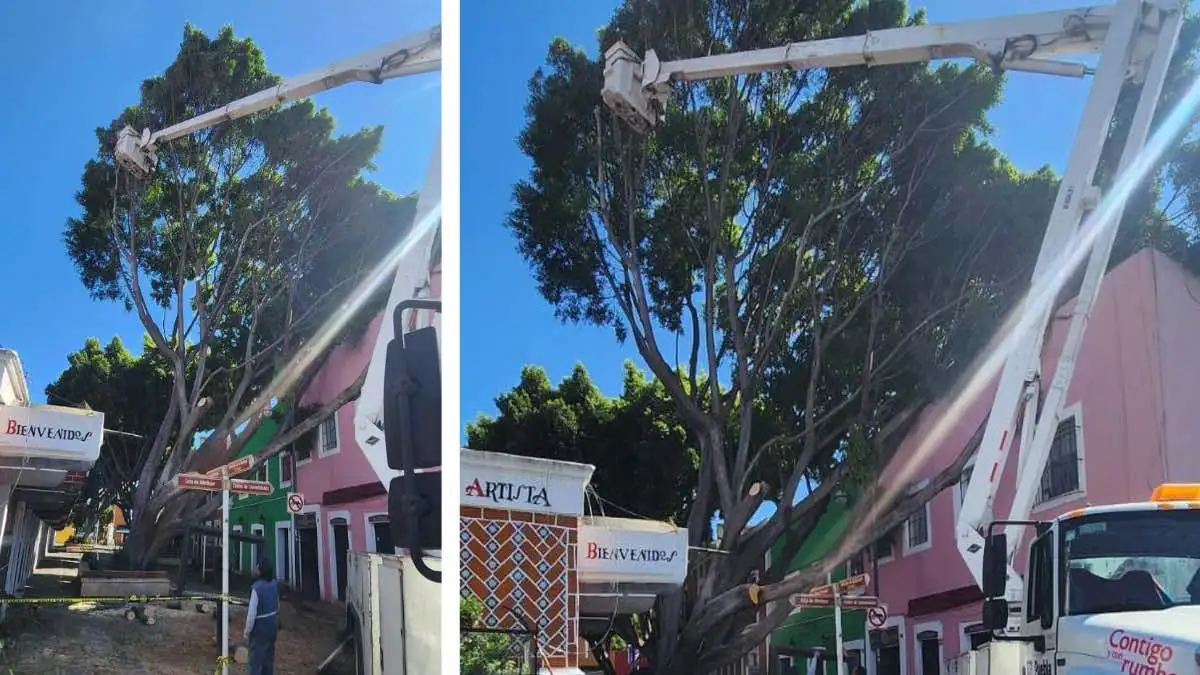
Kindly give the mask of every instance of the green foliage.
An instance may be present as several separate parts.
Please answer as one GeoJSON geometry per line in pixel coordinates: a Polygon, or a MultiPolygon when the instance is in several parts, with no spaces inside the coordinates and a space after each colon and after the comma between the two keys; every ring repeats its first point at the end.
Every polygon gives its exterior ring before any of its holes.
{"type": "Polygon", "coordinates": [[[696,479],[697,452],[661,383],[648,379],[631,361],[626,363],[622,395],[606,398],[595,386],[581,364],[555,388],[542,367],[525,366],[519,384],[495,399],[499,414],[496,418],[481,416],[467,426],[468,446],[473,449],[586,463],[597,467],[591,484],[608,503],[589,501],[593,514],[626,517],[631,514],[681,522],[689,506],[696,479]]]}
{"type": "MultiPolygon", "coordinates": [[[[159,144],[157,170],[145,181],[118,170],[111,153],[117,132],[125,126],[157,131],[278,83],[258,45],[225,26],[214,37],[188,25],[175,58],[161,74],[143,81],[138,101],[97,131],[98,153],[85,165],[77,198],[81,213],[66,223],[65,242],[83,283],[95,299],[117,301],[138,315],[149,337],[143,353],[131,366],[155,369],[155,377],[139,387],[116,379],[104,386],[119,394],[105,411],[145,437],[138,486],[133,497],[133,520],[187,462],[217,463],[240,447],[241,439],[227,450],[219,445],[247,415],[245,408],[273,382],[269,397],[283,400],[319,366],[329,346],[309,344],[315,332],[343,307],[352,290],[401,238],[415,214],[415,196],[399,197],[364,177],[381,145],[381,126],[335,136],[332,116],[308,99],[159,144]],[[198,453],[172,453],[172,448],[188,448],[201,428],[215,431],[198,453]],[[164,414],[171,403],[179,410],[173,415],[164,414]],[[290,377],[275,380],[286,367],[290,377]]],[[[352,320],[342,337],[359,335],[386,298],[387,287],[380,287],[352,320]]],[[[130,537],[133,546],[150,546],[145,539],[162,540],[135,526],[130,537]]],[[[63,376],[68,381],[96,379],[72,365],[63,376]]],[[[252,435],[256,421],[243,434],[252,435]]]]}
{"type": "Polygon", "coordinates": [[[131,354],[118,336],[104,346],[95,338],[87,338],[82,348],[67,357],[68,366],[44,391],[50,404],[84,407],[105,412],[105,428],[119,433],[106,433],[98,462],[89,473],[83,496],[84,509],[105,509],[111,504],[119,505],[128,512],[133,505],[133,491],[141,466],[145,438],[154,434],[167,410],[172,379],[169,368],[150,345],[144,345],[141,356],[131,354]]]}
{"type": "Polygon", "coordinates": [[[508,639],[505,635],[494,633],[472,632],[468,629],[478,628],[483,612],[483,605],[473,597],[460,598],[460,625],[463,630],[460,639],[460,674],[465,675],[519,675],[522,671],[522,664],[506,656],[505,649],[508,639]]]}

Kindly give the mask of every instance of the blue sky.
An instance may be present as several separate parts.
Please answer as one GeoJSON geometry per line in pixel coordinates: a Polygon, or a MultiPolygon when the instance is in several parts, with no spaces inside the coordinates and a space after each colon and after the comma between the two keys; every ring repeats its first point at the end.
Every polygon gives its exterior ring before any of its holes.
{"type": "MultiPolygon", "coordinates": [[[[596,54],[595,30],[607,22],[618,2],[526,2],[527,11],[513,12],[510,5],[489,0],[462,0],[462,202],[461,262],[462,266],[461,416],[464,424],[480,413],[495,414],[493,398],[517,383],[521,367],[530,363],[544,366],[554,382],[569,374],[576,363],[583,363],[598,386],[608,394],[620,393],[623,361],[629,358],[641,363],[634,346],[617,344],[610,329],[559,324],[550,305],[539,295],[526,263],[515,250],[515,242],[503,224],[510,207],[512,184],[528,174],[529,163],[515,144],[523,123],[527,80],[544,61],[547,45],[558,35],[596,54]]],[[[1010,77],[1002,105],[993,111],[994,141],[1022,169],[1033,169],[1048,162],[1059,171],[1065,164],[1074,130],[1082,113],[1087,82],[1016,73],[1010,77]]],[[[978,0],[936,0],[912,5],[926,8],[931,21],[938,22],[1066,8],[1078,5],[1074,0],[1011,0],[1000,4],[978,0]]]]}
{"type": "MultiPolygon", "coordinates": [[[[39,401],[45,386],[66,366],[66,354],[79,348],[88,336],[106,341],[116,334],[136,349],[141,343],[142,325],[119,305],[90,300],[65,252],[62,234],[67,218],[78,213],[73,199],[85,162],[96,153],[95,128],[108,123],[122,108],[136,102],[141,79],[159,73],[175,57],[185,21],[212,33],[225,24],[232,24],[239,35],[253,37],[264,50],[269,67],[282,76],[301,74],[441,21],[437,0],[263,0],[247,1],[213,0],[202,3],[165,3],[148,0],[111,0],[99,3],[73,3],[68,12],[54,3],[6,3],[0,14],[7,36],[0,44],[0,61],[8,65],[0,108],[0,144],[8,161],[0,164],[0,181],[7,198],[0,229],[4,236],[6,290],[0,315],[0,343],[19,352],[39,401]]],[[[440,76],[429,74],[375,85],[354,84],[317,96],[318,102],[331,110],[342,132],[384,123],[383,149],[377,157],[376,180],[397,193],[419,189],[433,148],[440,112],[440,76]]]]}

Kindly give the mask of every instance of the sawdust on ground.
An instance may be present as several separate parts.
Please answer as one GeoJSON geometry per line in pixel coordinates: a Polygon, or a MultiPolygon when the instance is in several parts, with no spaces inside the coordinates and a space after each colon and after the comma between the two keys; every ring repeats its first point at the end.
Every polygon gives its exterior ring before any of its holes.
{"type": "MultiPolygon", "coordinates": [[[[154,625],[124,618],[124,607],[89,605],[11,605],[0,655],[0,675],[49,674],[94,675],[147,675],[214,674],[220,649],[216,639],[217,621],[212,614],[198,612],[194,602],[186,602],[177,611],[158,605],[154,625]]],[[[344,621],[344,609],[323,603],[310,603],[300,612],[281,607],[281,630],[277,641],[275,672],[284,675],[312,674],[336,647],[344,621]]],[[[230,653],[241,640],[246,608],[233,605],[230,609],[230,653]]],[[[246,666],[234,663],[230,667],[230,673],[242,673],[246,666]]]]}

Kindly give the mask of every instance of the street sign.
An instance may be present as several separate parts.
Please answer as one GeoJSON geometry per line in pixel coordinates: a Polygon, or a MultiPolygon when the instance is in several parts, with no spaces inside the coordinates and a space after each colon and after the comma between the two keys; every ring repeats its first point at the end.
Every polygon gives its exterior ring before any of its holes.
{"type": "Polygon", "coordinates": [[[223,466],[220,466],[206,472],[207,476],[220,478],[223,469],[227,469],[229,477],[232,477],[249,471],[254,466],[254,458],[252,454],[236,459],[223,466]]]}
{"type": "Polygon", "coordinates": [[[875,596],[848,596],[839,598],[842,609],[866,609],[878,607],[880,603],[879,598],[875,596]]]}
{"type": "Polygon", "coordinates": [[[886,605],[881,604],[875,607],[868,608],[866,614],[868,622],[872,627],[877,629],[883,627],[887,620],[888,614],[886,605]]]}
{"type": "Polygon", "coordinates": [[[181,473],[176,476],[176,483],[178,487],[186,489],[193,489],[213,491],[221,491],[221,479],[202,474],[192,473],[181,473]]]}
{"type": "Polygon", "coordinates": [[[830,595],[794,594],[790,597],[790,601],[793,607],[801,608],[808,607],[830,607],[834,606],[834,596],[830,595]]]}
{"type": "Polygon", "coordinates": [[[68,471],[64,479],[64,484],[71,485],[76,485],[86,483],[86,473],[79,471],[68,471]]]}
{"type": "Polygon", "coordinates": [[[288,495],[287,500],[287,508],[290,513],[299,514],[302,510],[304,506],[304,498],[302,494],[293,492],[288,495]]]}
{"type": "Polygon", "coordinates": [[[812,593],[808,594],[794,594],[789,598],[793,607],[801,608],[806,607],[834,607],[835,603],[845,609],[862,609],[879,607],[879,597],[873,596],[837,596],[812,593]]]}
{"type": "Polygon", "coordinates": [[[838,595],[846,595],[852,592],[864,590],[870,581],[870,576],[866,573],[862,573],[832,584],[827,584],[812,588],[808,594],[813,595],[832,595],[836,586],[838,595]]]}
{"type": "Polygon", "coordinates": [[[273,491],[273,487],[271,483],[264,481],[260,481],[240,479],[231,479],[229,488],[230,492],[242,494],[264,495],[270,495],[273,491]]]}

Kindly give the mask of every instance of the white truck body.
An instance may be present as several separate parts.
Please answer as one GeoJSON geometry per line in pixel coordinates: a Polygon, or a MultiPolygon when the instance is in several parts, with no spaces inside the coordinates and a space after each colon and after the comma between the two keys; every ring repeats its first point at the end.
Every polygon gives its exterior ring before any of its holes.
{"type": "MultiPolygon", "coordinates": [[[[1020,622],[1021,629],[1015,638],[998,631],[988,644],[948,661],[946,671],[953,675],[1006,675],[1019,672],[1024,675],[1161,674],[1200,673],[1200,485],[1161,485],[1148,502],[1076,509],[1038,527],[1038,535],[1029,548],[1024,602],[1009,607],[1008,623],[1020,622]]],[[[985,595],[1002,600],[1005,589],[986,587],[985,595]]],[[[995,617],[988,628],[1003,629],[1004,617],[995,617]]],[[[988,548],[1002,549],[1007,543],[988,541],[988,548]]]]}
{"type": "Polygon", "coordinates": [[[348,553],[347,608],[354,618],[351,624],[358,656],[358,675],[420,675],[440,672],[441,626],[436,612],[431,618],[429,608],[440,606],[440,585],[427,580],[418,573],[408,556],[358,552],[348,553]]]}

